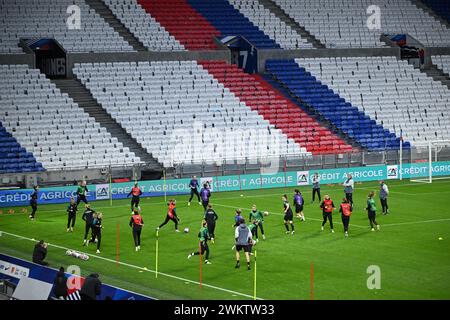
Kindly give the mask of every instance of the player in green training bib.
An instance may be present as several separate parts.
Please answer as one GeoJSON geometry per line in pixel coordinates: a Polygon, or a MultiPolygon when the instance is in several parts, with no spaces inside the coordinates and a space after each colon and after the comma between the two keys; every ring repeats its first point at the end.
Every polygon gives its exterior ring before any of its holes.
{"type": "Polygon", "coordinates": [[[263,224],[264,220],[264,216],[262,212],[258,210],[255,204],[252,204],[252,209],[249,216],[249,221],[253,223],[256,227],[254,233],[254,235],[256,239],[257,242],[258,240],[258,229],[260,229],[263,240],[267,239],[266,238],[264,232],[263,224]]]}
{"type": "Polygon", "coordinates": [[[196,252],[193,252],[188,255],[188,259],[195,255],[202,255],[206,252],[205,260],[205,264],[210,264],[212,263],[208,260],[209,258],[209,252],[210,254],[209,248],[207,242],[208,241],[210,237],[207,226],[207,223],[204,219],[202,222],[202,226],[198,234],[199,240],[199,244],[200,250],[196,252]]]}
{"type": "Polygon", "coordinates": [[[371,231],[375,231],[374,227],[375,225],[378,231],[380,229],[380,225],[376,222],[375,217],[376,219],[376,204],[374,198],[375,193],[372,191],[371,191],[368,196],[367,201],[367,205],[366,210],[368,211],[368,215],[369,221],[371,227],[371,231]]]}
{"type": "Polygon", "coordinates": [[[78,208],[79,203],[82,201],[86,204],[88,204],[87,198],[86,198],[88,190],[86,185],[86,181],[80,181],[79,185],[76,192],[77,196],[77,200],[76,204],[78,208]]]}

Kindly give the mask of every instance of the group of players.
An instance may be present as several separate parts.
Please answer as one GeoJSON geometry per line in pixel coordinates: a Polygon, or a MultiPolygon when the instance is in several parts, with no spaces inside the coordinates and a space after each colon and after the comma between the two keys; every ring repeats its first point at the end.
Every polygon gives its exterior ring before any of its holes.
{"type": "MultiPolygon", "coordinates": [[[[244,250],[248,270],[250,270],[250,256],[252,252],[252,248],[259,240],[259,231],[263,240],[267,239],[264,232],[264,218],[269,212],[262,212],[258,210],[256,205],[252,205],[247,224],[242,214],[242,209],[237,209],[234,221],[235,235],[235,245],[231,248],[236,251],[236,268],[240,268],[240,252],[244,250]]],[[[200,230],[198,234],[199,242],[198,250],[190,253],[188,259],[196,255],[205,255],[205,264],[211,264],[209,257],[210,253],[208,241],[214,243],[216,222],[219,217],[210,203],[211,191],[210,185],[207,181],[199,192],[199,180],[193,175],[189,185],[191,191],[187,206],[190,206],[192,199],[196,195],[199,205],[203,205],[204,213],[200,230]]],[[[98,255],[101,247],[103,213],[94,211],[90,206],[86,197],[88,190],[85,181],[81,181],[78,186],[76,194],[77,199],[71,198],[67,211],[68,216],[67,225],[67,232],[73,232],[78,208],[81,201],[86,205],[82,218],[85,223],[83,246],[87,246],[91,243],[96,243],[98,255]]],[[[291,206],[286,194],[282,196],[285,229],[287,234],[295,234],[293,208],[300,221],[306,221],[303,210],[305,201],[300,190],[296,189],[293,196],[293,206],[291,206]]],[[[136,251],[140,251],[141,241],[141,234],[144,223],[139,205],[142,192],[136,181],[128,196],[132,196],[131,203],[132,214],[129,223],[132,230],[136,251]]],[[[331,232],[334,233],[333,220],[333,213],[336,209],[334,202],[328,194],[321,200],[319,176],[316,172],[312,178],[312,203],[314,203],[317,195],[323,215],[321,228],[323,232],[325,224],[329,222],[331,232]]],[[[354,182],[353,177],[349,174],[343,184],[345,196],[339,206],[339,210],[344,228],[344,236],[348,237],[350,217],[354,208],[353,201],[354,182]]],[[[176,200],[170,199],[167,204],[167,212],[165,220],[156,228],[157,236],[161,228],[171,220],[174,224],[176,232],[180,232],[178,228],[180,219],[176,211],[176,200]]],[[[371,231],[379,230],[380,226],[376,221],[376,204],[374,198],[375,194],[372,190],[368,195],[366,208],[371,231]]],[[[379,193],[383,214],[389,214],[387,199],[389,192],[387,185],[381,180],[379,193]]],[[[36,186],[32,195],[30,203],[32,211],[29,219],[34,219],[37,208],[38,191],[40,187],[36,186]]]]}

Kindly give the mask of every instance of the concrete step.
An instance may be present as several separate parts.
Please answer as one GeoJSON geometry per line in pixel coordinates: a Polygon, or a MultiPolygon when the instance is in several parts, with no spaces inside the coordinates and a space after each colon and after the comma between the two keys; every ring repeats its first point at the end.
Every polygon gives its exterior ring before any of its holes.
{"type": "Polygon", "coordinates": [[[422,69],[420,69],[421,72],[426,74],[427,76],[432,78],[435,81],[441,82],[445,86],[450,89],[450,75],[444,72],[443,70],[439,69],[437,65],[432,64],[432,65],[426,67],[422,69]]]}
{"type": "Polygon", "coordinates": [[[85,0],[85,2],[101,16],[120,36],[132,46],[134,50],[139,51],[147,51],[147,48],[119,21],[114,15],[107,5],[103,1],[99,0],[85,0]]]}
{"type": "Polygon", "coordinates": [[[326,48],[324,44],[319,41],[316,37],[307,31],[304,27],[300,25],[292,18],[279,6],[274,1],[270,0],[258,0],[260,4],[262,4],[265,8],[269,10],[276,16],[288,25],[294,30],[303,38],[313,45],[314,48],[326,48]]]}
{"type": "Polygon", "coordinates": [[[76,79],[59,79],[57,80],[51,80],[62,92],[66,93],[91,117],[109,132],[112,136],[117,138],[123,145],[127,147],[145,162],[148,169],[153,170],[161,173],[164,167],[150,154],[123,128],[110,116],[94,98],[88,89],[82,86],[82,84],[76,79]],[[72,92],[73,89],[76,93],[72,92]]]}

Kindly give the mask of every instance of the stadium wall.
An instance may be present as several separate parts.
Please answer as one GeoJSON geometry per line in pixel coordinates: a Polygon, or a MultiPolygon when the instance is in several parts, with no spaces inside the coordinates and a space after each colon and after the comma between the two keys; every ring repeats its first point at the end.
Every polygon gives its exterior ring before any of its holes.
{"type": "MultiPolygon", "coordinates": [[[[346,178],[347,173],[351,173],[357,182],[362,182],[399,179],[399,165],[379,165],[360,167],[314,170],[278,172],[273,174],[255,174],[202,177],[200,183],[209,181],[212,187],[211,191],[216,192],[263,189],[284,187],[307,186],[311,185],[311,179],[314,172],[319,174],[322,184],[329,184],[342,183],[346,178]]],[[[161,180],[145,181],[139,181],[144,197],[161,196],[165,194],[169,196],[190,193],[189,183],[190,179],[171,179],[166,181],[161,180]]],[[[123,183],[88,185],[87,201],[108,200],[111,194],[113,199],[125,199],[131,190],[134,182],[123,183]]],[[[43,188],[39,192],[38,204],[68,203],[71,197],[76,197],[76,186],[65,187],[43,188]]],[[[33,189],[17,189],[15,190],[0,190],[0,208],[29,205],[30,196],[33,189]]],[[[427,162],[403,164],[402,175],[403,179],[427,177],[429,168],[427,162]]],[[[450,175],[450,161],[433,162],[433,176],[439,176],[450,175]]],[[[0,210],[1,215],[13,212],[4,212],[0,210]]]]}
{"type": "Polygon", "coordinates": [[[381,56],[394,56],[400,59],[400,48],[366,48],[344,49],[324,49],[302,50],[280,50],[272,49],[270,50],[258,49],[258,72],[265,72],[265,66],[266,60],[282,60],[298,58],[313,58],[336,57],[358,57],[381,56]]]}
{"type": "MultiPolygon", "coordinates": [[[[37,280],[52,284],[58,271],[55,269],[43,266],[10,256],[2,254],[0,254],[0,278],[5,278],[9,281],[17,285],[21,278],[28,277],[37,280]]],[[[119,288],[111,286],[106,284],[102,284],[101,295],[97,298],[104,301],[106,297],[110,297],[113,300],[154,300],[152,298],[119,288]]],[[[48,298],[54,298],[53,292],[48,298]]],[[[66,274],[70,280],[71,274],[66,274]]],[[[80,283],[84,281],[82,277],[80,283]]],[[[76,291],[76,287],[75,289],[71,291],[76,291]]],[[[76,261],[74,257],[74,263],[76,261]]]]}
{"type": "Polygon", "coordinates": [[[12,65],[23,64],[27,65],[31,68],[35,68],[35,58],[34,54],[0,54],[0,65],[12,65]]]}
{"type": "Polygon", "coordinates": [[[73,74],[72,70],[75,63],[118,62],[158,61],[175,61],[198,60],[224,60],[231,63],[231,54],[229,50],[215,50],[213,51],[184,51],[162,52],[153,52],[149,51],[141,52],[133,52],[125,53],[127,52],[115,53],[71,53],[67,55],[67,77],[72,78],[73,74]]]}

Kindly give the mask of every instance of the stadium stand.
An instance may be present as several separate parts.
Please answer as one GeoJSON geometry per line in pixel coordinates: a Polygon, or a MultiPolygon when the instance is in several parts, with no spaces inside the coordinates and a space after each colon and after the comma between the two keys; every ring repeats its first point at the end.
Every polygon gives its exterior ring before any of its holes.
{"type": "Polygon", "coordinates": [[[0,65],[1,80],[0,109],[0,120],[5,128],[15,137],[22,147],[33,153],[37,160],[42,163],[45,169],[60,169],[66,167],[90,167],[139,163],[140,159],[122,145],[103,128],[85,113],[66,94],[62,94],[39,70],[29,68],[25,65],[0,65]]]}
{"type": "Polygon", "coordinates": [[[133,51],[133,48],[117,33],[93,10],[82,0],[0,0],[0,18],[1,22],[0,43],[0,53],[22,53],[22,49],[18,45],[21,38],[28,38],[28,39],[49,37],[54,38],[69,52],[104,52],[133,51]],[[73,4],[79,6],[81,13],[81,28],[78,30],[69,30],[66,23],[69,16],[66,12],[68,6],[73,4]]]}
{"type": "Polygon", "coordinates": [[[230,4],[231,4],[267,35],[278,43],[284,49],[293,49],[306,48],[310,49],[313,48],[312,44],[308,43],[306,39],[301,38],[301,36],[289,26],[287,25],[262,5],[256,0],[228,0],[230,4]]]}
{"type": "Polygon", "coordinates": [[[446,0],[420,0],[424,3],[440,16],[450,23],[450,3],[446,0]]]}
{"type": "Polygon", "coordinates": [[[21,147],[15,138],[4,128],[0,121],[0,173],[32,172],[39,171],[44,171],[41,163],[37,162],[33,155],[31,153],[27,152],[25,148],[21,147]]]}
{"type": "Polygon", "coordinates": [[[218,48],[213,40],[213,36],[217,36],[221,33],[213,27],[206,19],[189,5],[186,0],[167,0],[163,1],[145,0],[137,0],[140,5],[153,17],[188,50],[213,50],[218,48]]]}
{"type": "Polygon", "coordinates": [[[450,101],[450,93],[447,87],[427,76],[404,60],[398,60],[392,56],[385,57],[340,58],[324,59],[296,59],[299,65],[304,66],[311,74],[361,111],[398,136],[402,135],[405,139],[411,143],[446,139],[450,139],[450,114],[447,106],[450,101]]]}
{"type": "Polygon", "coordinates": [[[432,62],[438,66],[438,68],[439,68],[445,72],[445,73],[450,74],[450,56],[446,55],[438,55],[436,56],[432,56],[432,62]]]}
{"type": "Polygon", "coordinates": [[[292,0],[273,0],[298,23],[301,25],[329,48],[335,47],[344,48],[379,47],[386,45],[380,39],[381,32],[395,34],[406,33],[412,36],[425,45],[430,46],[450,46],[450,33],[446,27],[427,13],[417,7],[407,0],[380,0],[375,3],[371,0],[306,0],[302,1],[292,0]],[[375,4],[381,8],[381,30],[369,30],[367,26],[368,15],[366,11],[369,6],[375,4]]]}
{"type": "Polygon", "coordinates": [[[109,113],[150,153],[167,167],[178,161],[189,163],[197,163],[239,159],[285,155],[309,156],[307,150],[300,147],[256,112],[236,97],[195,61],[169,61],[165,62],[153,62],[93,64],[77,64],[74,70],[75,74],[109,113]],[[210,148],[208,142],[208,133],[215,145],[210,148]],[[200,128],[203,132],[196,131],[200,128]]]}
{"type": "MultiPolygon", "coordinates": [[[[394,149],[398,149],[400,141],[395,135],[384,128],[357,108],[332,91],[329,87],[323,84],[319,81],[309,72],[292,60],[269,60],[266,64],[266,70],[275,78],[290,90],[291,94],[297,97],[310,106],[318,113],[351,138],[355,140],[370,151],[378,151],[394,149]]],[[[409,143],[405,143],[405,147],[409,147],[409,143]]]]}
{"type": "Polygon", "coordinates": [[[136,0],[103,0],[113,13],[133,34],[137,38],[144,44],[146,48],[152,51],[181,51],[185,50],[184,46],[179,43],[176,39],[149,14],[148,14],[136,0]]]}
{"type": "Polygon", "coordinates": [[[353,148],[327,129],[318,124],[316,120],[312,118],[297,105],[285,98],[259,76],[247,74],[237,67],[237,66],[218,61],[202,61],[202,66],[210,72],[213,76],[243,102],[258,113],[288,136],[297,142],[300,146],[305,147],[307,151],[313,154],[327,154],[351,152],[353,148]]]}
{"type": "Polygon", "coordinates": [[[192,7],[200,13],[220,32],[222,37],[229,36],[234,36],[241,35],[258,48],[265,49],[280,48],[280,45],[273,40],[256,26],[246,17],[232,6],[227,0],[217,0],[213,1],[203,0],[186,0],[192,7]]]}

